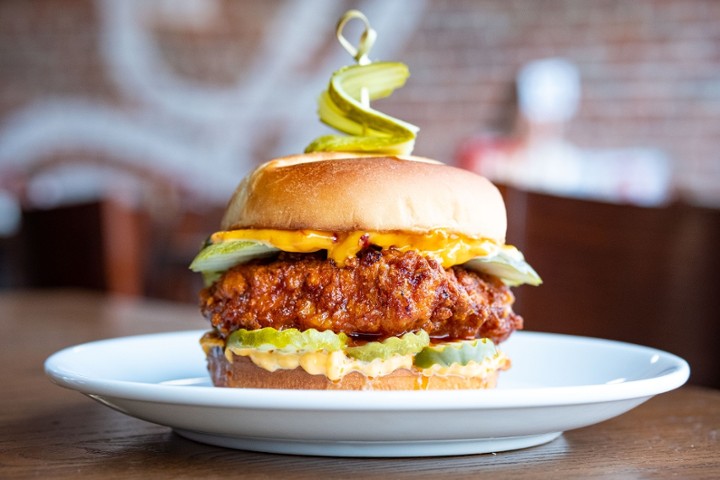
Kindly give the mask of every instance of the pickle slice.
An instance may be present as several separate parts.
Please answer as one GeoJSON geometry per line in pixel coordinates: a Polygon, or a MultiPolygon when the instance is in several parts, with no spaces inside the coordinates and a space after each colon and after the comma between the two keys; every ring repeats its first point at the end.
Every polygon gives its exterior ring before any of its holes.
{"type": "Polygon", "coordinates": [[[320,120],[331,127],[350,136],[328,135],[317,138],[306,148],[305,152],[330,151],[353,151],[394,154],[398,155],[411,153],[417,132],[418,127],[378,111],[363,103],[362,96],[366,94],[369,101],[387,97],[397,88],[403,86],[410,73],[407,66],[398,62],[375,62],[370,64],[346,66],[333,73],[327,90],[322,93],[319,100],[318,109],[320,120]]]}
{"type": "Polygon", "coordinates": [[[507,285],[512,286],[517,286],[523,284],[527,284],[535,286],[542,284],[542,280],[536,272],[525,260],[521,252],[513,247],[507,246],[492,255],[485,257],[475,257],[462,265],[466,268],[498,277],[507,285]]]}
{"type": "Polygon", "coordinates": [[[347,342],[347,337],[344,333],[337,334],[331,331],[321,331],[310,329],[302,331],[295,329],[278,330],[269,327],[256,330],[241,329],[232,333],[227,340],[227,348],[234,349],[252,348],[261,351],[277,351],[283,353],[296,353],[318,351],[341,351],[347,342]]]}
{"type": "Polygon", "coordinates": [[[475,362],[480,363],[487,358],[495,356],[498,352],[497,348],[490,339],[485,338],[479,339],[453,342],[425,347],[414,358],[414,366],[421,368],[429,368],[436,364],[444,367],[448,367],[454,364],[465,365],[471,362],[475,362]]]}
{"type": "Polygon", "coordinates": [[[279,249],[260,242],[249,240],[234,240],[224,242],[206,245],[198,254],[192,262],[189,267],[192,271],[199,272],[222,272],[233,266],[251,259],[266,256],[280,251],[279,249]]]}
{"type": "Polygon", "coordinates": [[[379,342],[369,342],[360,346],[348,347],[344,350],[347,356],[355,359],[368,362],[377,359],[385,360],[395,355],[405,355],[417,353],[430,344],[429,334],[423,330],[416,332],[409,332],[400,337],[391,337],[379,342]]]}

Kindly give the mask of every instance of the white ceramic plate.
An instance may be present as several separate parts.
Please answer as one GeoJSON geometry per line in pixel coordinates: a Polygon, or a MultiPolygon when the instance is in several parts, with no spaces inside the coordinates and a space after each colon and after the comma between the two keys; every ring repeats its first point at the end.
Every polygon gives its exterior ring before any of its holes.
{"type": "Polygon", "coordinates": [[[132,416],[173,428],[178,434],[205,443],[233,448],[280,453],[337,456],[429,456],[495,452],[527,447],[549,442],[567,430],[588,426],[622,414],[655,395],[679,387],[689,378],[689,365],[679,357],[651,348],[597,339],[518,331],[501,347],[513,360],[512,370],[501,373],[498,389],[471,391],[306,391],[212,388],[198,341],[201,330],[120,338],[84,344],[57,352],[45,362],[46,373],[59,385],[82,392],[108,406],[132,416]]]}

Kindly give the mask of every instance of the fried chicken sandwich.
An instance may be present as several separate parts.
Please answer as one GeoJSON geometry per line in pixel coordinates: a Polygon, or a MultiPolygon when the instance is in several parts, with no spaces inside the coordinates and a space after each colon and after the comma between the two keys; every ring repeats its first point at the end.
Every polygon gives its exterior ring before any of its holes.
{"type": "Polygon", "coordinates": [[[540,284],[540,279],[516,248],[505,244],[506,214],[501,194],[488,180],[473,173],[421,157],[328,153],[311,153],[276,159],[260,166],[242,181],[229,203],[219,231],[211,236],[190,267],[203,274],[206,286],[201,293],[201,311],[213,327],[201,339],[214,385],[228,387],[300,389],[371,389],[396,390],[492,388],[499,372],[510,367],[510,360],[497,346],[523,325],[523,319],[511,310],[514,299],[509,287],[523,283],[540,284]]]}

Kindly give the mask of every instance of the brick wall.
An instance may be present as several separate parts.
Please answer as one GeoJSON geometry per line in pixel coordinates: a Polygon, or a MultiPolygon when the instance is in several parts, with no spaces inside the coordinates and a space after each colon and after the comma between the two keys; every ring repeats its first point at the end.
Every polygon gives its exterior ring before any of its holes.
{"type": "MultiPolygon", "coordinates": [[[[269,156],[301,150],[315,132],[312,103],[337,60],[321,61],[339,50],[331,33],[338,14],[352,5],[379,14],[393,8],[382,2],[318,4],[315,20],[300,3],[257,0],[238,2],[168,2],[64,0],[5,0],[0,3],[0,142],[0,188],[11,189],[50,159],[88,157],[98,163],[103,157],[148,156],[142,168],[170,171],[167,176],[190,183],[203,173],[191,166],[160,162],[175,155],[180,163],[208,155],[219,169],[240,164],[233,176],[269,156]],[[201,85],[206,93],[216,89],[227,92],[242,88],[258,53],[264,51],[265,31],[281,15],[294,15],[307,24],[306,41],[320,40],[307,49],[293,44],[295,63],[286,68],[279,64],[268,70],[268,78],[283,95],[267,96],[256,121],[268,125],[245,138],[250,120],[241,116],[247,105],[240,101],[227,111],[203,110],[208,120],[192,120],[192,108],[180,113],[161,99],[134,95],[148,79],[158,95],[175,88],[201,85]],[[125,85],[118,82],[118,69],[131,64],[137,52],[113,66],[107,62],[114,44],[129,39],[128,49],[152,46],[154,58],[163,59],[164,72],[147,71],[144,80],[124,71],[125,85]],[[44,118],[55,117],[60,125],[65,107],[76,113],[102,108],[102,116],[85,126],[73,116],[74,127],[42,124],[44,118]],[[114,37],[106,31],[127,15],[134,16],[133,30],[114,37]],[[126,132],[113,143],[103,144],[101,139],[116,130],[126,132]],[[150,43],[135,43],[141,32],[150,43]],[[35,118],[37,131],[24,120],[35,118]],[[62,138],[78,138],[73,144],[62,138]],[[32,144],[46,143],[44,150],[32,144]]],[[[481,132],[506,127],[514,112],[513,79],[525,61],[558,55],[573,61],[580,70],[583,90],[580,109],[568,132],[569,140],[586,148],[658,147],[675,161],[684,196],[720,206],[720,2],[709,0],[429,0],[425,2],[386,2],[413,10],[417,15],[397,16],[398,33],[382,18],[370,18],[379,30],[378,48],[409,64],[412,76],[406,87],[378,106],[422,127],[415,153],[452,161],[460,141],[481,132]]],[[[276,32],[277,42],[288,41],[281,32],[276,32]]]]}
{"type": "Polygon", "coordinates": [[[545,0],[541,1],[461,1],[433,2],[405,57],[413,72],[412,82],[398,98],[404,113],[424,128],[417,148],[446,157],[459,140],[475,131],[506,123],[507,109],[512,103],[512,79],[522,64],[537,58],[561,56],[573,61],[580,70],[583,91],[580,109],[568,132],[569,138],[578,145],[591,148],[658,147],[666,151],[677,165],[679,180],[688,195],[701,197],[716,204],[720,201],[720,154],[717,147],[720,136],[720,2],[671,0],[647,1],[593,0],[545,0]]]}

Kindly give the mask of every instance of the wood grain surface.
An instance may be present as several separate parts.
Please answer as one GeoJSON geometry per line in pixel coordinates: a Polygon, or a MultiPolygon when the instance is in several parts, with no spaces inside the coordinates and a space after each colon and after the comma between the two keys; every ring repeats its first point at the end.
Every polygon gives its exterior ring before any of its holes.
{"type": "Polygon", "coordinates": [[[345,459],[274,455],[231,450],[195,443],[175,435],[170,429],[125,416],[79,394],[53,385],[45,376],[41,366],[47,356],[63,347],[91,340],[133,334],[202,328],[206,325],[193,307],[68,291],[0,292],[0,335],[2,339],[0,381],[3,386],[0,401],[0,478],[199,478],[286,478],[290,479],[349,478],[471,478],[490,474],[501,478],[720,478],[720,391],[690,386],[659,396],[624,415],[600,424],[568,432],[550,444],[523,450],[495,454],[434,458],[398,459],[345,459]]]}

